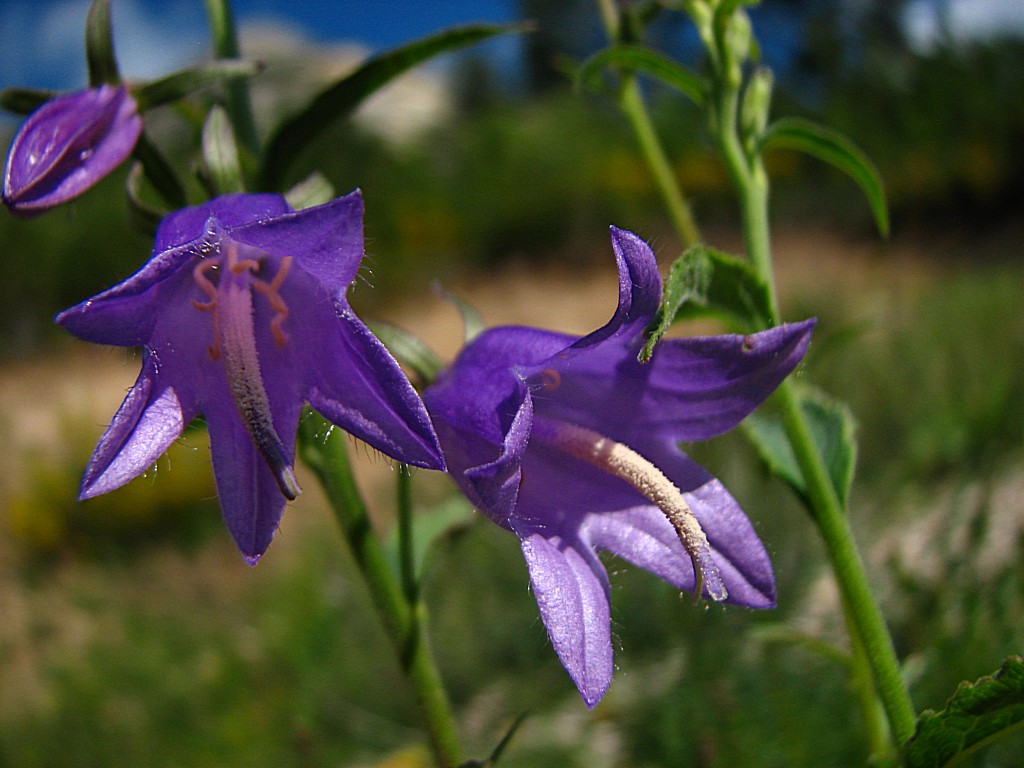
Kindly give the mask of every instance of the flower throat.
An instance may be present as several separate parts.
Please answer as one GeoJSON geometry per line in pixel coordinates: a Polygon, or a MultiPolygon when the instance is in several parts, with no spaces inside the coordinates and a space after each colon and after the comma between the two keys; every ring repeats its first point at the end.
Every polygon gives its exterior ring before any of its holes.
{"type": "Polygon", "coordinates": [[[274,313],[268,327],[276,345],[283,348],[289,340],[282,326],[290,311],[279,291],[291,268],[292,256],[283,256],[276,272],[269,281],[257,276],[264,262],[259,259],[239,257],[237,244],[227,239],[224,244],[224,254],[201,260],[193,270],[193,277],[197,285],[210,299],[206,302],[191,300],[195,309],[212,314],[213,342],[207,350],[211,360],[222,362],[230,392],[239,414],[257,448],[267,462],[282,493],[291,501],[301,492],[285,447],[274,427],[269,399],[261,372],[254,319],[253,290],[263,295],[274,313]]]}

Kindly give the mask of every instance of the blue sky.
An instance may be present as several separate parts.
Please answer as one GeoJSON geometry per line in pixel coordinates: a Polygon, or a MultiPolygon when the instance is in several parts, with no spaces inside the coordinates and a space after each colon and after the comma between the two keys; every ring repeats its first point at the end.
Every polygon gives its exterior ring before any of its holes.
{"type": "MultiPolygon", "coordinates": [[[[278,0],[235,0],[234,5],[241,24],[268,24],[294,32],[318,42],[354,40],[374,49],[386,48],[456,23],[479,21],[501,22],[515,19],[516,0],[278,0]]],[[[84,19],[90,0],[0,0],[0,88],[11,85],[68,89],[86,84],[82,39],[84,19]]],[[[208,53],[203,0],[113,0],[116,47],[126,76],[146,79],[164,74],[208,53]]],[[[936,7],[945,6],[955,37],[982,37],[998,33],[1024,34],[1024,0],[911,0],[907,16],[907,29],[915,46],[926,50],[938,32],[936,7]]],[[[771,11],[771,0],[764,0],[763,10],[771,11]]],[[[851,9],[859,5],[858,0],[850,0],[851,9]]]]}
{"type": "MultiPolygon", "coordinates": [[[[359,2],[320,0],[235,0],[233,5],[240,23],[280,26],[318,42],[355,40],[375,50],[390,47],[457,23],[477,21],[502,22],[515,18],[515,0],[366,0],[359,2]]],[[[1,0],[0,5],[0,86],[72,88],[86,84],[82,37],[89,0],[1,0]]],[[[124,73],[129,77],[146,78],[164,74],[206,54],[209,48],[203,0],[112,0],[115,44],[124,73]]]]}

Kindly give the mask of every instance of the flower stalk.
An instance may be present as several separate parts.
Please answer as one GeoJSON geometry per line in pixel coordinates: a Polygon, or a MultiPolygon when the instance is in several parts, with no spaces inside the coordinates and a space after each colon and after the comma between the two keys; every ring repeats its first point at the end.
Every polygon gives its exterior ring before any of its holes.
{"type": "MultiPolygon", "coordinates": [[[[364,502],[355,482],[343,437],[321,419],[312,416],[304,419],[300,429],[300,452],[307,466],[313,471],[325,492],[332,510],[366,584],[383,627],[396,652],[400,665],[414,689],[438,768],[454,768],[462,763],[462,752],[455,726],[455,721],[440,674],[434,661],[426,631],[427,609],[418,598],[411,602],[407,595],[408,586],[395,576],[374,531],[364,502]]],[[[400,498],[407,495],[400,489],[400,498]]]]}

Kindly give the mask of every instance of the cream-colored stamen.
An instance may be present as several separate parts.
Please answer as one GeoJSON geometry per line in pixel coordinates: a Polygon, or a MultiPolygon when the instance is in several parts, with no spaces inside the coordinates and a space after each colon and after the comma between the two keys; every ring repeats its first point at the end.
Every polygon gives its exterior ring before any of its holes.
{"type": "Polygon", "coordinates": [[[717,567],[711,555],[709,542],[699,522],[679,490],[658,467],[628,446],[610,439],[592,430],[572,424],[538,418],[534,423],[532,437],[625,481],[660,509],[672,526],[691,559],[695,575],[694,602],[699,600],[706,586],[711,600],[724,601],[728,594],[717,567]]]}

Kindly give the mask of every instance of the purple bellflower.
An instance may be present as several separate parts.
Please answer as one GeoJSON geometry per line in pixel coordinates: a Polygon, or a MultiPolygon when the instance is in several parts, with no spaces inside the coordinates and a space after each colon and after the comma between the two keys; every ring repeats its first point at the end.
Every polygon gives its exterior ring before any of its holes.
{"type": "Polygon", "coordinates": [[[662,285],[652,250],[634,234],[612,228],[612,241],[619,268],[619,302],[610,323],[582,338],[528,327],[496,327],[474,338],[424,395],[453,477],[473,505],[519,538],[540,612],[554,649],[589,707],[594,707],[608,689],[613,671],[608,576],[596,552],[602,549],[649,571],[679,589],[712,599],[760,609],[775,606],[775,585],[770,561],[753,527],[724,486],[680,450],[679,442],[705,440],[728,431],[756,408],[799,363],[809,342],[814,321],[785,325],[749,336],[731,335],[662,340],[647,365],[637,362],[646,327],[658,310],[662,285]]]}
{"type": "Polygon", "coordinates": [[[2,196],[4,204],[16,215],[27,217],[38,214],[80,195],[121,164],[133,150],[144,126],[135,101],[124,86],[102,85],[56,97],[46,102],[29,116],[16,134],[10,149],[4,174],[2,196]]]}
{"type": "Polygon", "coordinates": [[[423,403],[389,352],[350,309],[345,295],[363,257],[362,200],[358,191],[326,204],[295,212],[278,194],[233,194],[172,213],[159,224],[152,259],[131,278],[58,315],[57,322],[75,335],[96,343],[144,347],[141,373],[101,439],[87,467],[80,492],[83,499],[113,490],[148,469],[194,417],[204,413],[209,432],[216,484],[225,522],[244,556],[253,565],[268,547],[286,503],[300,492],[293,470],[297,424],[305,401],[329,420],[391,457],[415,466],[444,469],[439,445],[423,403]]]}

